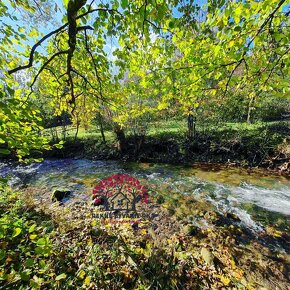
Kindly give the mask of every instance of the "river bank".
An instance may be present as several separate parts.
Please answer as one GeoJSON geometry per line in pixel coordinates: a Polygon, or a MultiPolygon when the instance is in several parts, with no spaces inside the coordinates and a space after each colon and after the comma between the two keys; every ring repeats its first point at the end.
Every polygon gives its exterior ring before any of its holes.
{"type": "Polygon", "coordinates": [[[214,166],[227,166],[242,167],[251,170],[259,168],[265,169],[274,174],[290,175],[290,141],[286,138],[278,137],[273,140],[269,138],[265,141],[261,142],[259,138],[248,139],[244,138],[237,139],[233,138],[225,139],[215,139],[209,136],[201,135],[195,140],[189,140],[177,136],[165,135],[164,136],[152,137],[128,136],[126,139],[126,145],[124,150],[120,151],[117,140],[111,140],[104,144],[99,138],[84,138],[75,140],[67,139],[61,149],[54,148],[50,151],[43,152],[45,158],[87,158],[93,160],[118,160],[136,162],[146,162],[188,165],[197,164],[211,164],[214,166]]]}
{"type": "MultiPolygon", "coordinates": [[[[221,166],[245,168],[249,170],[266,169],[272,174],[290,175],[290,127],[288,122],[276,122],[261,124],[237,124],[219,127],[210,127],[203,131],[197,131],[194,137],[188,138],[184,129],[177,126],[167,127],[162,123],[158,132],[158,126],[144,135],[135,134],[128,129],[124,130],[125,137],[121,146],[112,130],[104,131],[105,140],[95,128],[81,130],[80,136],[76,138],[75,128],[71,127],[67,132],[61,127],[47,129],[46,134],[55,131],[55,135],[48,135],[52,149],[48,151],[31,151],[31,156],[37,158],[86,158],[92,160],[115,160],[137,162],[144,162],[182,165],[205,164],[215,167],[221,166]],[[55,146],[59,141],[63,141],[63,147],[55,146]]],[[[16,147],[9,155],[0,155],[0,159],[15,159],[16,147]]]]}
{"type": "Polygon", "coordinates": [[[70,289],[74,288],[95,289],[145,289],[149,287],[157,289],[279,289],[287,289],[287,283],[289,251],[289,225],[287,218],[290,182],[286,177],[266,175],[235,168],[217,169],[189,167],[147,163],[131,163],[111,161],[92,161],[84,159],[55,159],[25,166],[3,165],[0,169],[2,175],[9,174],[20,177],[27,176],[25,187],[21,187],[17,195],[10,192],[1,195],[0,208],[2,216],[9,226],[1,240],[6,246],[5,256],[1,261],[2,279],[0,283],[6,289],[15,289],[20,285],[38,289],[42,287],[53,289],[70,289]],[[148,206],[144,212],[153,217],[149,220],[142,220],[138,223],[109,221],[105,223],[92,216],[92,189],[101,179],[116,173],[123,173],[132,175],[151,190],[148,206]],[[54,202],[51,197],[52,190],[65,187],[71,194],[61,203],[54,202]]]}

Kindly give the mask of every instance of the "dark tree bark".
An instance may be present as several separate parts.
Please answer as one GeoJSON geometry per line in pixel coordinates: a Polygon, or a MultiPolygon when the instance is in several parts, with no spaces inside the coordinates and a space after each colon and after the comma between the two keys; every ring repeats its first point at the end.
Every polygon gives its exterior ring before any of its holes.
{"type": "Polygon", "coordinates": [[[195,138],[196,134],[196,117],[193,117],[190,113],[187,118],[188,124],[188,138],[191,138],[189,139],[195,138]]]}
{"type": "Polygon", "coordinates": [[[80,122],[77,117],[76,128],[76,130],[74,138],[74,142],[76,142],[79,130],[80,122]]]}
{"type": "Polygon", "coordinates": [[[100,130],[102,138],[104,144],[106,144],[105,134],[104,133],[103,120],[102,116],[99,112],[98,114],[98,119],[100,127],[100,130]]]}
{"type": "Polygon", "coordinates": [[[119,124],[115,124],[114,129],[114,131],[116,135],[118,141],[119,149],[122,152],[120,153],[124,153],[126,149],[126,139],[124,131],[119,124]]]}
{"type": "Polygon", "coordinates": [[[72,67],[72,60],[75,49],[76,49],[77,35],[78,30],[77,29],[77,14],[80,9],[86,4],[86,0],[70,0],[68,4],[67,14],[69,26],[68,29],[69,40],[68,41],[69,47],[67,61],[67,67],[68,81],[70,85],[71,91],[71,98],[70,102],[75,105],[75,101],[74,88],[73,79],[71,73],[73,68],[72,67]]]}

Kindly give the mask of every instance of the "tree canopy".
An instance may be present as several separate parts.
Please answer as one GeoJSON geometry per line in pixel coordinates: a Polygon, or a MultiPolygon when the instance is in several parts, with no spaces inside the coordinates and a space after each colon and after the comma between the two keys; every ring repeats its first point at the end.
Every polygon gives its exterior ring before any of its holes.
{"type": "Polygon", "coordinates": [[[44,145],[49,148],[48,141],[39,134],[42,128],[39,124],[39,112],[33,104],[35,98],[46,97],[48,106],[54,108],[54,114],[60,114],[64,111],[69,112],[75,122],[87,122],[93,118],[97,112],[109,114],[117,124],[123,126],[129,118],[139,117],[148,112],[153,113],[175,106],[184,114],[191,114],[207,100],[224,98],[242,93],[249,103],[249,119],[252,105],[268,95],[287,98],[289,94],[289,73],[290,69],[289,54],[290,35],[289,30],[289,6],[286,0],[244,1],[208,1],[202,5],[197,1],[160,0],[110,1],[63,0],[62,5],[48,5],[48,1],[10,1],[0,2],[1,29],[0,92],[0,101],[1,129],[0,142],[7,144],[7,149],[1,149],[1,153],[7,153],[13,149],[21,159],[32,150],[37,150],[44,145]],[[52,20],[54,11],[62,19],[59,27],[45,34],[37,29],[37,23],[52,20]],[[28,27],[20,26],[24,23],[13,13],[13,9],[22,12],[17,14],[30,20],[28,27]],[[31,19],[32,15],[37,13],[44,17],[31,19]],[[108,48],[112,44],[111,53],[108,48]]]}

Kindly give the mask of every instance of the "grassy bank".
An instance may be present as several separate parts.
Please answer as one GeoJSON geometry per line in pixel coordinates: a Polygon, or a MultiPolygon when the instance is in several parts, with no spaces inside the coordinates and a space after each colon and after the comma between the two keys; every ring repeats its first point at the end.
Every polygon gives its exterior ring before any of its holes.
{"type": "MultiPolygon", "coordinates": [[[[247,167],[263,167],[276,170],[286,174],[289,174],[290,140],[290,129],[289,122],[279,122],[248,124],[244,123],[228,123],[218,126],[206,125],[197,127],[196,137],[189,139],[186,135],[186,123],[179,121],[168,121],[166,122],[154,122],[147,127],[146,135],[141,136],[133,132],[133,130],[125,129],[126,137],[126,149],[123,153],[118,150],[118,145],[114,133],[110,130],[105,131],[106,144],[102,141],[101,134],[97,128],[80,128],[77,139],[75,136],[75,128],[68,126],[65,138],[65,145],[63,149],[50,151],[46,156],[53,157],[83,157],[95,159],[119,159],[132,161],[178,163],[186,163],[199,162],[229,164],[247,167]]],[[[57,134],[60,140],[62,137],[62,127],[53,129],[57,134]]],[[[44,133],[51,137],[50,133],[52,129],[48,129],[44,133]]]]}

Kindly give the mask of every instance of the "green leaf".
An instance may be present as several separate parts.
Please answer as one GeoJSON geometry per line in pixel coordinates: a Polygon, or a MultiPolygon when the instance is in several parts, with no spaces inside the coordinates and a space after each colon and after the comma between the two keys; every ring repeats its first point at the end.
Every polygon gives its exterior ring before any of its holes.
{"type": "Polygon", "coordinates": [[[28,281],[30,278],[30,274],[29,270],[27,271],[27,270],[21,273],[20,274],[21,279],[24,281],[28,281]]]}
{"type": "Polygon", "coordinates": [[[37,245],[39,246],[43,246],[47,243],[46,242],[45,238],[41,238],[37,240],[37,245]]]}
{"type": "Polygon", "coordinates": [[[69,0],[63,0],[65,8],[66,7],[68,7],[69,0]]]}
{"type": "Polygon", "coordinates": [[[57,281],[65,279],[67,276],[65,273],[63,273],[61,274],[57,276],[56,276],[55,280],[57,281]]]}
{"type": "Polygon", "coordinates": [[[11,88],[8,86],[7,85],[7,90],[10,95],[13,96],[14,96],[15,90],[11,88]]]}
{"type": "Polygon", "coordinates": [[[121,3],[121,7],[124,9],[127,7],[129,3],[128,4],[128,0],[122,0],[121,3]]]}
{"type": "Polygon", "coordinates": [[[30,258],[28,259],[27,259],[25,263],[26,267],[30,268],[31,267],[33,266],[34,262],[34,260],[30,258]]]}
{"type": "Polygon", "coordinates": [[[2,249],[0,249],[0,261],[4,259],[6,256],[6,251],[2,249]]]}
{"type": "Polygon", "coordinates": [[[12,238],[16,237],[21,233],[22,229],[20,228],[15,228],[12,235],[12,238]]]}
{"type": "Polygon", "coordinates": [[[35,230],[36,224],[32,224],[34,225],[31,225],[29,229],[29,233],[31,233],[35,230]]]}
{"type": "Polygon", "coordinates": [[[169,28],[173,29],[175,26],[174,22],[172,21],[170,21],[169,24],[169,28]]]}
{"type": "Polygon", "coordinates": [[[34,289],[39,289],[40,287],[40,286],[36,281],[32,280],[30,280],[30,286],[34,289]]]}
{"type": "Polygon", "coordinates": [[[46,264],[45,260],[41,260],[39,261],[39,265],[41,268],[45,268],[47,264],[46,264]]]}

